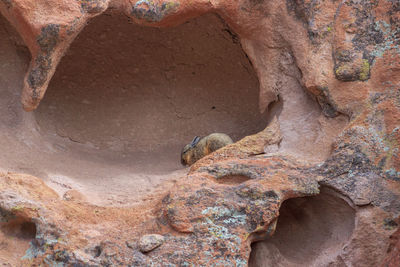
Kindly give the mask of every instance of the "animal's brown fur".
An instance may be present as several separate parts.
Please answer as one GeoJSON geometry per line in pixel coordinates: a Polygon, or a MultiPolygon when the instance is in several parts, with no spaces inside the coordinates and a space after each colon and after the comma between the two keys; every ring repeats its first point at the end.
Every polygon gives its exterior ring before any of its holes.
{"type": "Polygon", "coordinates": [[[209,135],[202,138],[195,137],[191,143],[186,145],[183,149],[181,155],[181,160],[182,164],[187,165],[191,165],[203,157],[225,146],[233,143],[232,139],[228,135],[221,133],[213,133],[209,135]]]}

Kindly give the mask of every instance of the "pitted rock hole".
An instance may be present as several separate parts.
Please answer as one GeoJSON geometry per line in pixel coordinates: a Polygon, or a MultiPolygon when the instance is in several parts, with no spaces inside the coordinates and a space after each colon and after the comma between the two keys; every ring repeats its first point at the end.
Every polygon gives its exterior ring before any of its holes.
{"type": "Polygon", "coordinates": [[[190,21],[177,27],[162,29],[139,26],[129,22],[129,19],[120,14],[107,13],[93,20],[75,40],[66,56],[62,60],[51,82],[45,97],[36,113],[36,118],[42,132],[60,136],[77,143],[85,144],[98,151],[114,151],[116,159],[130,158],[131,163],[139,168],[148,165],[149,172],[157,170],[172,170],[182,168],[179,157],[182,147],[192,140],[194,136],[204,136],[214,132],[226,133],[236,140],[263,129],[266,124],[265,114],[258,113],[258,80],[246,56],[237,40],[231,36],[222,20],[215,15],[210,14],[190,21]]]}
{"type": "Polygon", "coordinates": [[[20,218],[18,218],[8,222],[1,226],[1,229],[5,235],[12,236],[12,237],[25,240],[29,240],[29,241],[35,238],[36,234],[36,227],[34,223],[20,218]]]}
{"type": "Polygon", "coordinates": [[[330,263],[336,260],[337,255],[349,239],[353,231],[355,222],[355,211],[340,195],[325,187],[318,196],[311,197],[297,198],[286,200],[281,206],[275,234],[267,240],[253,243],[249,264],[250,267],[277,266],[326,266],[330,263]]]}
{"type": "Polygon", "coordinates": [[[36,236],[37,229],[35,224],[28,219],[16,216],[13,214],[0,208],[0,262],[4,264],[14,264],[14,260],[16,260],[23,256],[30,245],[30,243],[36,236]]]}

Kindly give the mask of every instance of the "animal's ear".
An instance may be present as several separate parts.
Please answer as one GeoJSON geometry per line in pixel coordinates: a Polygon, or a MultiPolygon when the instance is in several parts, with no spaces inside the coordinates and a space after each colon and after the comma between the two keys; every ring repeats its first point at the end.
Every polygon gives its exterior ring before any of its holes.
{"type": "Polygon", "coordinates": [[[200,140],[200,137],[196,136],[195,136],[190,145],[192,147],[196,145],[200,140]]]}

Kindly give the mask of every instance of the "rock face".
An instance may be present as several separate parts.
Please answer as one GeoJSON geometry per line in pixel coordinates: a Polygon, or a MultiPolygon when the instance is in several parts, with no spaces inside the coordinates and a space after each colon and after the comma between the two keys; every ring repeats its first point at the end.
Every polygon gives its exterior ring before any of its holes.
{"type": "MultiPolygon", "coordinates": [[[[0,175],[0,262],[13,266],[46,264],[50,265],[141,266],[154,265],[247,266],[399,266],[400,164],[400,4],[396,1],[385,0],[373,1],[314,1],[196,0],[190,1],[132,0],[57,1],[1,0],[0,12],[17,33],[5,26],[0,32],[8,42],[0,43],[1,75],[0,125],[4,138],[2,164],[18,163],[26,174],[6,173],[0,175]],[[211,154],[197,162],[180,176],[165,180],[160,188],[152,190],[144,200],[122,206],[97,204],[90,195],[78,193],[85,183],[69,184],[66,177],[55,180],[47,172],[31,173],[30,162],[22,163],[17,161],[22,146],[30,153],[44,149],[57,150],[45,140],[32,114],[23,114],[15,107],[15,96],[22,85],[22,105],[27,112],[38,107],[63,56],[68,61],[68,49],[75,39],[96,16],[129,18],[133,23],[160,28],[179,26],[196,17],[207,16],[225,25],[220,34],[243,49],[242,57],[250,60],[235,63],[245,69],[254,68],[259,82],[259,109],[263,115],[264,130],[246,137],[211,154]],[[165,243],[155,249],[159,241],[144,249],[131,244],[131,240],[139,240],[144,233],[158,233],[165,238],[165,243]],[[24,79],[24,60],[29,59],[28,50],[31,57],[24,79]]],[[[87,157],[86,147],[75,144],[62,152],[67,153],[73,146],[76,159],[87,157]]],[[[135,180],[125,186],[128,191],[141,185],[135,180]]],[[[94,159],[104,165],[115,160],[110,156],[104,160],[94,159]]],[[[87,69],[107,68],[98,64],[89,64],[87,69]]],[[[173,55],[167,62],[180,62],[179,56],[173,55]]],[[[215,29],[204,36],[220,36],[215,29]]],[[[102,197],[109,197],[110,191],[104,189],[102,197]]],[[[15,169],[8,165],[0,166],[2,170],[15,169]]],[[[59,166],[54,172],[63,168],[56,160],[52,164],[59,166]]],[[[125,78],[116,77],[122,85],[125,78]]],[[[198,51],[193,45],[192,55],[198,51]]],[[[171,49],[173,43],[164,45],[171,49]]],[[[68,101],[68,93],[62,96],[68,101]]],[[[163,164],[157,160],[153,165],[163,164]]]]}

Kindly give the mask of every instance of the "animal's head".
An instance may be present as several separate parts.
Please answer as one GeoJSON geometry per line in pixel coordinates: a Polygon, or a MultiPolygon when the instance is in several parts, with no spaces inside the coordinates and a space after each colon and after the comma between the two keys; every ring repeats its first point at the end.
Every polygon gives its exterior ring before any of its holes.
{"type": "Polygon", "coordinates": [[[197,145],[201,138],[197,136],[195,136],[191,143],[187,144],[182,150],[181,155],[181,163],[184,165],[189,165],[191,161],[192,155],[193,157],[193,152],[196,145],[197,145]]]}

